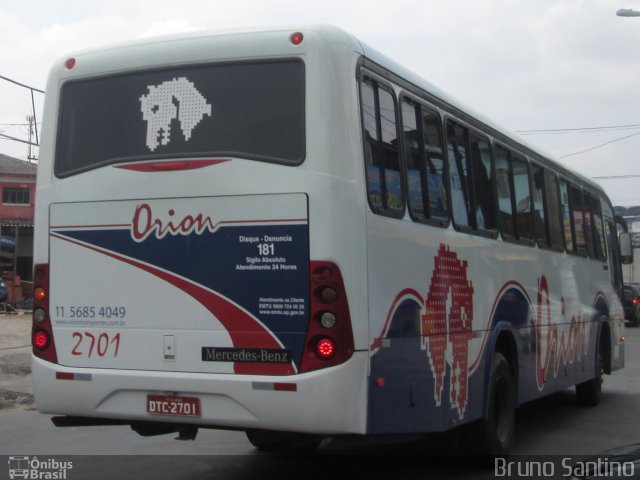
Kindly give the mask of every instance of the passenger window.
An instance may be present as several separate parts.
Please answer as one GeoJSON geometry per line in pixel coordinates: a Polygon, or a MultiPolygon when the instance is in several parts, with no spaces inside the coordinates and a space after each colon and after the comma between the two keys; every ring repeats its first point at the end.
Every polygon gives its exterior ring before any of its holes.
{"type": "Polygon", "coordinates": [[[554,250],[561,251],[563,248],[563,219],[561,215],[561,209],[558,186],[558,180],[555,174],[545,169],[545,192],[547,211],[547,223],[550,239],[550,245],[554,250]]]}
{"type": "Polygon", "coordinates": [[[362,83],[361,89],[362,109],[362,118],[364,134],[364,150],[366,166],[367,184],[367,192],[370,205],[373,211],[377,213],[399,216],[404,208],[402,189],[397,132],[397,111],[395,101],[391,92],[383,88],[375,81],[371,79],[365,79],[362,83]]]}
{"type": "Polygon", "coordinates": [[[605,261],[607,260],[607,253],[605,237],[605,228],[603,219],[601,203],[599,198],[595,197],[593,199],[593,206],[592,210],[596,229],[596,252],[599,258],[605,261]]]}
{"type": "Polygon", "coordinates": [[[471,133],[470,138],[470,147],[471,161],[474,183],[474,189],[476,196],[476,221],[478,229],[489,230],[497,230],[496,207],[494,171],[492,164],[490,144],[487,140],[471,133]]]}
{"type": "Polygon", "coordinates": [[[591,195],[587,197],[589,200],[589,206],[591,222],[591,227],[590,231],[592,236],[593,250],[593,258],[602,260],[606,260],[606,252],[604,240],[604,230],[601,207],[599,198],[591,195]]]}
{"type": "Polygon", "coordinates": [[[594,259],[599,258],[596,251],[595,232],[595,226],[593,220],[592,213],[593,197],[585,192],[583,193],[584,225],[585,236],[587,247],[589,257],[594,259]]]}
{"type": "Polygon", "coordinates": [[[529,183],[528,165],[525,159],[520,157],[514,156],[512,160],[512,166],[514,190],[516,210],[516,231],[519,239],[532,240],[535,238],[532,221],[532,210],[531,193],[529,183]]]}
{"type": "Polygon", "coordinates": [[[454,223],[459,226],[467,226],[472,228],[476,228],[473,200],[473,194],[471,186],[471,173],[469,167],[468,134],[467,129],[448,120],[447,127],[448,163],[451,194],[452,210],[454,223]]]}
{"type": "Polygon", "coordinates": [[[545,247],[549,246],[549,242],[545,219],[545,204],[544,200],[545,196],[545,190],[544,179],[545,181],[544,170],[538,165],[532,163],[531,167],[533,195],[534,217],[534,231],[539,245],[545,247]]]}
{"type": "Polygon", "coordinates": [[[573,220],[572,221],[571,208],[569,194],[569,187],[566,181],[560,181],[560,191],[562,215],[565,241],[565,245],[567,253],[574,253],[575,251],[573,220]]]}
{"type": "Polygon", "coordinates": [[[587,243],[585,232],[585,224],[582,194],[581,190],[571,185],[569,187],[569,194],[572,217],[574,227],[576,251],[577,255],[588,256],[587,243]]]}
{"type": "Polygon", "coordinates": [[[403,137],[405,148],[405,161],[407,172],[407,181],[408,201],[411,215],[414,220],[421,221],[432,220],[444,226],[448,221],[447,193],[445,187],[444,162],[442,144],[442,129],[439,115],[423,106],[408,99],[403,99],[402,106],[403,137]]]}
{"type": "Polygon", "coordinates": [[[494,151],[498,198],[499,223],[502,234],[507,237],[515,238],[515,217],[513,213],[511,175],[509,157],[509,151],[497,145],[494,151]]]}
{"type": "Polygon", "coordinates": [[[422,108],[422,113],[423,135],[425,146],[426,166],[426,170],[429,200],[429,208],[431,219],[439,221],[442,224],[447,224],[449,217],[449,210],[447,202],[448,197],[446,187],[445,165],[442,135],[442,125],[440,117],[437,113],[422,108]]]}
{"type": "Polygon", "coordinates": [[[424,220],[428,218],[428,206],[425,202],[427,198],[426,195],[427,188],[424,179],[426,178],[423,157],[423,146],[421,145],[417,123],[417,119],[419,115],[419,106],[406,100],[403,100],[401,105],[402,113],[402,125],[406,168],[407,172],[407,196],[408,204],[412,217],[418,221],[424,220]]]}
{"type": "Polygon", "coordinates": [[[453,218],[456,225],[479,230],[495,231],[497,227],[494,170],[492,163],[491,148],[488,140],[471,131],[467,128],[449,120],[446,126],[447,130],[448,162],[453,218]]]}

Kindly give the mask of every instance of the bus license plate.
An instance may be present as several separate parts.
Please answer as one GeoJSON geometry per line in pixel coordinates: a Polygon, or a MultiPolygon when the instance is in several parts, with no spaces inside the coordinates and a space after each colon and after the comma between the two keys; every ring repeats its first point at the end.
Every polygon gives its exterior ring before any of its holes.
{"type": "Polygon", "coordinates": [[[200,402],[199,398],[193,397],[181,397],[158,395],[147,395],[147,411],[149,414],[179,416],[196,417],[200,417],[200,402]]]}

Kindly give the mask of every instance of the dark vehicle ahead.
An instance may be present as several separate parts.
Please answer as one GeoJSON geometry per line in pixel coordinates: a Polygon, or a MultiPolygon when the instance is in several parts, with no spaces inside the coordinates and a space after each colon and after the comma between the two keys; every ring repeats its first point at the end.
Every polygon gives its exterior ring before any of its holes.
{"type": "Polygon", "coordinates": [[[625,284],[623,291],[623,305],[625,317],[628,320],[635,326],[640,326],[640,284],[634,283],[632,284],[625,284]]]}

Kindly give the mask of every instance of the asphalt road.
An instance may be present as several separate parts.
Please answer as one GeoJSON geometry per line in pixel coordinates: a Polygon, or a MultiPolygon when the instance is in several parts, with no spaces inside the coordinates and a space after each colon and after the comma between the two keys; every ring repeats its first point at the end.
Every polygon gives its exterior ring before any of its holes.
{"type": "MultiPolygon", "coordinates": [[[[417,478],[495,478],[494,472],[460,458],[451,459],[443,455],[424,456],[423,453],[443,452],[444,436],[436,435],[424,441],[386,443],[374,438],[365,442],[324,441],[316,455],[270,456],[258,453],[248,442],[243,433],[201,429],[195,441],[176,441],[173,435],[142,438],[126,427],[55,428],[47,417],[34,411],[29,374],[29,337],[30,321],[28,316],[0,316],[0,480],[7,473],[2,456],[37,456],[41,460],[66,458],[75,463],[66,478],[141,478],[177,479],[190,478],[218,478],[231,479],[288,477],[305,471],[304,478],[355,476],[417,478]],[[86,457],[64,457],[68,455],[90,455],[86,457]]],[[[562,456],[593,455],[624,445],[640,442],[639,422],[640,414],[640,328],[627,328],[626,333],[627,343],[626,368],[605,378],[603,400],[597,408],[583,408],[576,404],[573,390],[567,390],[521,407],[518,412],[515,455],[558,455],[562,456]]]]}

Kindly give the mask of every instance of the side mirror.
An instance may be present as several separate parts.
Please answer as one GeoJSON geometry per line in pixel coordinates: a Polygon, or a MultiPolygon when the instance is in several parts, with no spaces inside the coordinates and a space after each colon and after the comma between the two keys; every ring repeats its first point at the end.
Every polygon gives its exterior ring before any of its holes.
{"type": "Polygon", "coordinates": [[[633,264],[633,252],[631,240],[631,237],[629,233],[624,232],[619,235],[619,243],[621,259],[621,264],[633,264]]]}

